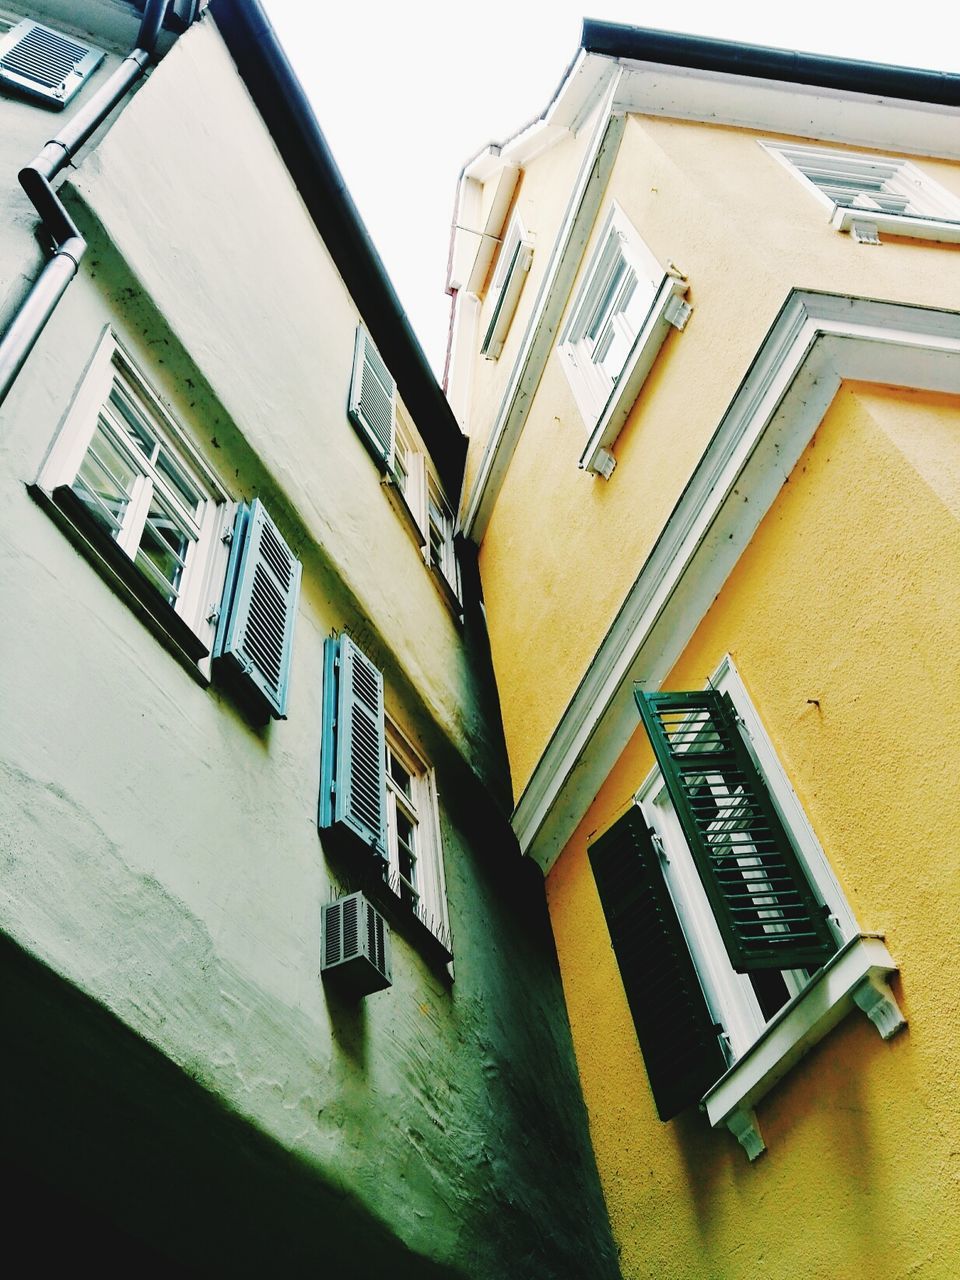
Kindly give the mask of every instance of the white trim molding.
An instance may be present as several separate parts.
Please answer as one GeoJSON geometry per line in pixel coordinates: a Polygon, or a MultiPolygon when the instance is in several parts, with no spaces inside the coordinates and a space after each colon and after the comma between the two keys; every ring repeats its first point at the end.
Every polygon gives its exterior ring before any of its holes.
{"type": "Polygon", "coordinates": [[[851,939],[811,979],[808,985],[771,1020],[764,1032],[704,1096],[700,1104],[714,1128],[725,1126],[736,1136],[751,1162],[766,1149],[754,1111],[755,1104],[812,1048],[855,1007],[863,1009],[886,1041],[907,1024],[887,981],[898,970],[880,934],[864,934],[851,939]]]}
{"type": "Polygon", "coordinates": [[[512,820],[522,851],[535,859],[545,872],[553,865],[635,731],[634,683],[657,689],[680,655],[802,454],[845,378],[960,395],[960,313],[804,291],[792,291],[766,338],[554,732],[516,806],[512,820]]]}

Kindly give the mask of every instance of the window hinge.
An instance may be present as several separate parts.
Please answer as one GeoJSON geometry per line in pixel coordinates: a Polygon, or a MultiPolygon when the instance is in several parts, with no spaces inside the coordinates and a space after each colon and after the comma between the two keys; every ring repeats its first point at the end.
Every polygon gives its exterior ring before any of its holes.
{"type": "Polygon", "coordinates": [[[652,828],[648,828],[651,841],[661,861],[665,863],[669,864],[670,860],[664,846],[662,838],[659,832],[652,828]]]}
{"type": "Polygon", "coordinates": [[[663,314],[665,319],[678,330],[683,330],[692,312],[692,306],[678,296],[673,296],[665,308],[663,314]]]}

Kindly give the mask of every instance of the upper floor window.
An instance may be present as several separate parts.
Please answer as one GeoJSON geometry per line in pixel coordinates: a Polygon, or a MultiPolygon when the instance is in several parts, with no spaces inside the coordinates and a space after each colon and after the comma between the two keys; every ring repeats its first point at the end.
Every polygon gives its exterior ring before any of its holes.
{"type": "Polygon", "coordinates": [[[869,155],[796,144],[765,142],[763,146],[793,173],[833,214],[831,226],[839,230],[850,230],[858,240],[878,243],[878,232],[886,230],[893,234],[943,240],[960,240],[960,201],[909,161],[899,158],[869,155]]]}
{"type": "Polygon", "coordinates": [[[70,102],[85,81],[103,60],[104,52],[98,48],[32,20],[24,20],[12,25],[5,33],[0,24],[0,85],[37,100],[55,109],[61,109],[70,102]]]}
{"type": "Polygon", "coordinates": [[[626,815],[590,846],[591,861],[659,1114],[665,1121],[693,1102],[701,1101],[712,1123],[728,1125],[753,1159],[764,1149],[751,1107],[854,1003],[865,1010],[886,1038],[904,1023],[885,980],[895,967],[879,937],[862,934],[730,659],[726,659],[707,690],[636,695],[657,762],[626,815]]]}
{"type": "Polygon", "coordinates": [[[34,487],[107,579],[120,590],[158,634],[193,663],[210,658],[258,716],[285,716],[301,566],[260,501],[233,503],[198,452],[109,330],[101,343],[34,487]]]}
{"type": "Polygon", "coordinates": [[[533,250],[531,242],[518,213],[514,211],[502,240],[487,301],[489,319],[481,346],[481,354],[491,360],[498,359],[502,351],[532,259],[533,250]]]}
{"type": "Polygon", "coordinates": [[[672,325],[682,330],[691,311],[680,295],[686,292],[686,282],[676,269],[662,267],[618,205],[614,203],[601,229],[600,236],[573,302],[559,341],[561,363],[590,436],[580,461],[581,467],[609,478],[615,464],[610,450],[672,325]]]}

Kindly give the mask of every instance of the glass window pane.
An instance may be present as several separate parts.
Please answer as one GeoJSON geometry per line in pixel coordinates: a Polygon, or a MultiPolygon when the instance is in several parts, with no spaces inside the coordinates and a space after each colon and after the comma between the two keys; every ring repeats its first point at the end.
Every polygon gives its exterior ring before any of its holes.
{"type": "Polygon", "coordinates": [[[150,507],[140,545],[138,560],[145,558],[173,590],[172,595],[174,599],[181,581],[186,558],[191,539],[155,495],[150,507]]]}
{"type": "Polygon", "coordinates": [[[72,487],[86,504],[91,514],[115,535],[120,528],[138,474],[98,425],[72,487]]]}
{"type": "Polygon", "coordinates": [[[407,798],[411,800],[411,778],[410,774],[394,754],[389,752],[389,763],[390,775],[397,786],[407,798]]]}
{"type": "Polygon", "coordinates": [[[114,418],[116,427],[127,436],[145,457],[151,458],[156,444],[156,440],[134,405],[120,387],[115,384],[110,396],[109,406],[115,411],[114,418]]]}
{"type": "Polygon", "coordinates": [[[163,477],[171,486],[190,512],[195,513],[200,505],[202,498],[163,446],[161,445],[156,467],[163,477]]]}

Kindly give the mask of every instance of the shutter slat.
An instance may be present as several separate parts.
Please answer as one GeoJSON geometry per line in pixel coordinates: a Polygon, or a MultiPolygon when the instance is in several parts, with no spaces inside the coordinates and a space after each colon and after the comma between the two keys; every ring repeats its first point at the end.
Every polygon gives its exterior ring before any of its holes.
{"type": "Polygon", "coordinates": [[[697,1101],[726,1069],[726,1060],[685,940],[649,833],[640,810],[634,807],[587,850],[659,1116],[664,1122],[697,1101]]]}
{"type": "Polygon", "coordinates": [[[350,399],[348,410],[350,418],[380,467],[388,471],[392,470],[395,444],[395,398],[396,384],[366,331],[360,326],[357,331],[350,399]]]}
{"type": "Polygon", "coordinates": [[[234,538],[213,658],[229,661],[277,719],[285,716],[294,630],[299,594],[301,566],[286,544],[258,498],[250,505],[240,503],[234,530],[234,538]]]}
{"type": "Polygon", "coordinates": [[[712,689],[687,693],[636,693],[639,710],[735,971],[819,967],[837,950],[821,905],[816,899],[767,788],[744,743],[729,696],[712,689]]]}

